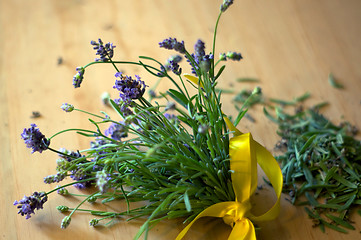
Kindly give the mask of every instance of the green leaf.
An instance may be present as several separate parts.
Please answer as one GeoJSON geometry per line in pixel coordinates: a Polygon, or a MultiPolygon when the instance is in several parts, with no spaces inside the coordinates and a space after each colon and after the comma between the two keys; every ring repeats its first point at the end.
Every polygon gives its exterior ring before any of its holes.
{"type": "Polygon", "coordinates": [[[179,92],[173,89],[168,89],[170,90],[166,92],[174,99],[174,100],[185,108],[187,108],[188,102],[188,98],[187,100],[186,96],[179,92]]]}
{"type": "Polygon", "coordinates": [[[354,227],[349,223],[340,218],[330,214],[325,214],[326,216],[327,217],[336,223],[346,228],[353,230],[355,230],[355,227],[354,227]]]}
{"type": "Polygon", "coordinates": [[[186,208],[187,211],[190,212],[192,211],[192,209],[189,198],[188,193],[188,191],[185,191],[184,195],[183,199],[184,197],[184,201],[186,208]]]}
{"type": "Polygon", "coordinates": [[[215,75],[214,81],[219,77],[224,70],[225,69],[225,65],[223,65],[219,70],[216,76],[215,75]]]}
{"type": "Polygon", "coordinates": [[[345,87],[341,84],[337,82],[336,81],[333,74],[331,72],[328,77],[328,81],[331,86],[335,88],[342,89],[345,87]]]}
{"type": "Polygon", "coordinates": [[[316,133],[315,135],[311,136],[302,147],[300,151],[299,152],[300,155],[306,152],[306,151],[310,146],[313,142],[314,140],[317,136],[316,133]]]}
{"type": "Polygon", "coordinates": [[[235,80],[238,82],[259,82],[259,79],[248,77],[243,77],[245,78],[239,78],[235,80]]]}

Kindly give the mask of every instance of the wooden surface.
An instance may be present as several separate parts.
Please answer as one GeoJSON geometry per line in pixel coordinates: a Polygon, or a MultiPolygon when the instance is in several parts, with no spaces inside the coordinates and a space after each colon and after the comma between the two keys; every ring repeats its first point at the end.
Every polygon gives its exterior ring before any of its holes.
{"type": "MultiPolygon", "coordinates": [[[[20,133],[34,121],[47,136],[65,128],[90,126],[86,116],[78,113],[66,114],[58,107],[65,102],[69,102],[82,109],[97,113],[101,110],[112,112],[99,101],[101,93],[108,90],[115,98],[113,70],[111,66],[98,66],[87,69],[84,83],[80,89],[74,89],[71,82],[76,67],[92,61],[95,56],[89,42],[100,37],[106,42],[113,42],[116,46],[115,59],[137,61],[139,55],[153,56],[163,62],[172,52],[158,48],[158,42],[169,37],[185,40],[187,48],[191,49],[198,38],[204,40],[209,51],[212,38],[212,33],[221,0],[176,1],[158,0],[109,1],[87,0],[0,0],[0,7],[0,182],[0,239],[132,239],[141,223],[129,223],[121,221],[110,227],[93,228],[88,226],[91,215],[75,214],[69,227],[66,231],[59,228],[63,215],[54,208],[58,205],[76,206],[77,198],[66,198],[53,194],[42,210],[28,220],[18,215],[13,202],[34,191],[49,190],[56,186],[43,184],[43,177],[55,173],[55,154],[48,152],[31,154],[20,138],[20,133]],[[32,111],[40,111],[41,118],[31,119],[32,111]],[[58,65],[59,57],[64,61],[58,65]]],[[[360,128],[361,72],[361,2],[357,0],[281,0],[267,1],[237,0],[221,19],[217,41],[217,53],[231,50],[243,52],[244,60],[239,63],[228,62],[220,83],[221,87],[239,90],[254,88],[254,84],[242,84],[235,81],[239,77],[258,77],[265,96],[291,99],[308,91],[313,95],[308,104],[326,101],[331,103],[323,113],[333,121],[340,122],[343,118],[360,128]],[[330,71],[346,87],[342,91],[328,85],[327,78],[330,71]]],[[[294,239],[361,239],[361,218],[357,215],[352,215],[352,220],[356,222],[357,229],[345,235],[328,229],[325,235],[318,228],[314,228],[303,209],[290,205],[283,195],[281,214],[276,220],[262,224],[259,239],[294,239]]],[[[252,123],[246,119],[239,125],[245,131],[251,131],[255,138],[271,150],[278,139],[274,125],[264,117],[260,107],[250,110],[258,122],[252,123]]],[[[204,219],[194,226],[185,239],[226,239],[231,229],[220,220],[204,219]]],[[[184,226],[179,221],[164,221],[152,230],[149,239],[173,239],[184,226]]],[[[88,142],[77,135],[68,133],[52,141],[53,148],[88,148],[88,142]]],[[[154,82],[153,78],[139,68],[126,66],[120,66],[128,75],[141,74],[150,87],[154,82]]],[[[256,201],[257,206],[270,205],[274,199],[270,189],[265,189],[266,197],[256,201]]],[[[224,95],[224,112],[229,114],[235,113],[231,101],[233,96],[224,95]]],[[[162,82],[159,90],[168,89],[170,83],[162,82]]],[[[110,207],[124,209],[124,203],[117,203],[110,207]]],[[[95,204],[96,208],[107,209],[95,204]]]]}

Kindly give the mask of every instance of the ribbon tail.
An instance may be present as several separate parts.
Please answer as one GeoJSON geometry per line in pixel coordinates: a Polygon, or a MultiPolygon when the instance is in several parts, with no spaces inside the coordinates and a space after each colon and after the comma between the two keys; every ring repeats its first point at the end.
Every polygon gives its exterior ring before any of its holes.
{"type": "Polygon", "coordinates": [[[263,170],[270,181],[275,191],[277,198],[276,202],[269,211],[259,216],[255,216],[249,217],[254,221],[268,221],[273,219],[277,217],[279,213],[280,209],[280,202],[283,184],[283,176],[280,168],[277,162],[270,152],[264,147],[257,142],[256,143],[256,153],[257,161],[260,166],[263,170]]]}
{"type": "Polygon", "coordinates": [[[244,218],[241,220],[236,222],[235,226],[234,226],[232,231],[228,239],[229,240],[256,240],[256,237],[255,230],[254,226],[250,220],[246,218],[244,218]]]}

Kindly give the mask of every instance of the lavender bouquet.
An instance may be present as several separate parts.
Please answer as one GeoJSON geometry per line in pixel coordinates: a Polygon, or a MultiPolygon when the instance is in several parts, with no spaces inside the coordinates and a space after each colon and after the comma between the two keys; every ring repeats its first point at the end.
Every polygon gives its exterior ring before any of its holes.
{"type": "MultiPolygon", "coordinates": [[[[74,181],[60,185],[48,192],[36,192],[14,203],[18,209],[18,213],[28,219],[37,210],[41,209],[51,193],[56,192],[62,195],[72,194],[67,190],[71,185],[81,189],[88,188],[90,193],[76,207],[58,206],[58,210],[67,214],[61,224],[61,228],[65,228],[70,224],[72,216],[77,211],[88,212],[95,217],[88,222],[93,226],[127,215],[129,220],[146,216],[145,221],[135,238],[147,237],[149,229],[163,219],[182,218],[191,223],[204,216],[222,217],[226,223],[234,228],[229,239],[255,239],[255,231],[251,221],[268,220],[277,215],[282,184],[282,175],[272,155],[251,138],[251,134],[243,134],[235,127],[248,110],[242,108],[233,122],[221,111],[221,92],[216,92],[217,80],[226,66],[217,67],[224,60],[242,60],[241,54],[234,52],[222,53],[216,62],[214,54],[217,28],[221,16],[233,2],[228,0],[221,4],[220,11],[215,27],[212,51],[206,54],[204,41],[198,40],[194,47],[194,53],[190,53],[183,42],[173,38],[166,39],[158,44],[162,48],[173,50],[179,54],[169,58],[165,65],[153,58],[141,56],[139,62],[119,61],[114,59],[114,46],[111,42],[104,44],[101,39],[90,42],[99,57],[93,62],[78,68],[72,83],[76,89],[81,86],[87,68],[100,63],[113,65],[115,70],[115,83],[113,87],[119,91],[119,99],[106,99],[120,118],[113,119],[103,112],[98,115],[81,110],[66,102],[61,107],[65,112],[80,111],[90,115],[94,129],[66,129],[46,139],[34,123],[20,135],[33,153],[50,150],[58,154],[56,174],[45,177],[44,182],[48,184],[59,183],[69,176],[74,181]],[[253,216],[250,210],[249,198],[253,193],[257,184],[257,161],[266,171],[277,192],[278,200],[271,210],[262,216],[253,216]],[[148,90],[150,98],[146,100],[145,95],[148,85],[138,76],[129,76],[119,71],[118,64],[132,64],[144,68],[156,78],[167,78],[175,87],[158,96],[152,91],[148,90]],[[90,139],[90,148],[81,150],[52,149],[51,143],[57,135],[69,131],[74,131],[90,139]],[[107,212],[81,208],[84,202],[98,202],[105,203],[121,200],[126,202],[128,209],[122,212],[107,212]],[[179,64],[183,57],[192,66],[192,75],[182,73],[182,69],[179,64]],[[162,105],[152,100],[157,97],[165,98],[167,103],[162,105]],[[144,203],[141,207],[131,208],[132,202],[140,202],[144,203]],[[196,93],[190,94],[189,88],[194,88],[196,93]]],[[[258,94],[260,89],[256,88],[249,98],[258,94]]],[[[191,224],[177,238],[182,239],[191,224]]]]}

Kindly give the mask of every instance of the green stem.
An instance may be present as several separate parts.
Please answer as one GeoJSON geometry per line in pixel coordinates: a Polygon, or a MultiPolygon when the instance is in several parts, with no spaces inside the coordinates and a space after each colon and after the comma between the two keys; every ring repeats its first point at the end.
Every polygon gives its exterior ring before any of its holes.
{"type": "Polygon", "coordinates": [[[96,192],[90,195],[78,204],[72,211],[68,216],[68,218],[72,218],[71,217],[80,206],[89,199],[95,195],[99,193],[99,192],[100,191],[96,192]]]}
{"type": "Polygon", "coordinates": [[[100,134],[97,132],[89,130],[81,129],[71,128],[73,129],[67,129],[56,133],[48,139],[50,140],[56,136],[63,133],[70,131],[78,131],[91,133],[96,134],[100,134]]]}
{"type": "MultiPolygon", "coordinates": [[[[88,181],[94,180],[97,178],[95,177],[91,178],[81,180],[67,184],[54,188],[56,189],[51,190],[45,194],[48,195],[53,192],[54,192],[62,188],[73,185],[77,183],[80,183],[88,181]]],[[[93,193],[92,197],[94,195],[93,193]]],[[[96,193],[98,193],[97,191],[96,193]]]]}

